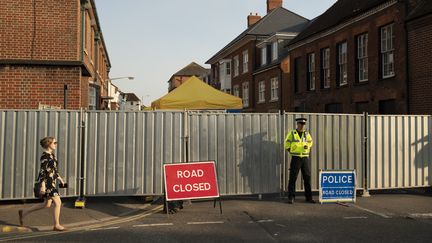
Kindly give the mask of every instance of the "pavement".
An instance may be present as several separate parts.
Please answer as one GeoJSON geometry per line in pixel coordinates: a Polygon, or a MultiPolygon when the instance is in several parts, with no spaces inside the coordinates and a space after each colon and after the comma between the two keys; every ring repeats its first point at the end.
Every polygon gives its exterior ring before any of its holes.
{"type": "MultiPolygon", "coordinates": [[[[162,212],[162,205],[146,203],[139,199],[130,198],[126,200],[111,204],[108,199],[99,199],[88,203],[89,207],[81,211],[65,206],[62,219],[66,226],[69,222],[79,222],[83,216],[95,220],[112,217],[112,220],[96,222],[94,224],[70,226],[70,232],[35,231],[30,232],[0,233],[0,241],[6,240],[32,242],[44,241],[85,242],[92,238],[92,242],[219,242],[372,242],[430,242],[432,238],[432,195],[423,193],[398,191],[381,194],[373,194],[368,198],[357,198],[356,204],[313,204],[305,203],[302,196],[298,196],[295,205],[288,205],[285,198],[264,195],[261,201],[256,197],[223,198],[222,203],[223,214],[220,214],[218,206],[214,209],[212,201],[193,201],[176,214],[168,216],[162,212]]],[[[16,224],[19,220],[13,216],[22,205],[2,205],[0,209],[1,221],[8,224],[16,224]]],[[[29,225],[50,225],[50,211],[38,215],[46,219],[29,219],[29,225]]]]}
{"type": "MultiPolygon", "coordinates": [[[[82,209],[78,209],[74,207],[75,198],[62,198],[61,224],[68,228],[74,228],[80,226],[91,225],[110,221],[119,218],[135,214],[145,210],[151,206],[149,203],[152,198],[138,197],[96,197],[87,199],[86,207],[82,209]]],[[[43,203],[39,200],[31,200],[27,201],[3,202],[0,205],[0,237],[6,233],[27,232],[33,232],[50,231],[53,227],[53,212],[54,204],[48,209],[44,209],[35,212],[27,216],[24,220],[24,227],[20,227],[19,223],[18,210],[29,208],[36,204],[43,203]]]]}

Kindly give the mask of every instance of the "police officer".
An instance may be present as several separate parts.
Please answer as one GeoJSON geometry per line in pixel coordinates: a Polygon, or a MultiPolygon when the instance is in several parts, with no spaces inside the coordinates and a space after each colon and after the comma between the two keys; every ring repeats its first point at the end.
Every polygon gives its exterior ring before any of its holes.
{"type": "Polygon", "coordinates": [[[310,203],[316,203],[312,198],[311,183],[311,165],[309,160],[309,156],[311,148],[313,144],[312,138],[309,132],[305,130],[305,127],[307,119],[303,118],[296,119],[297,125],[297,129],[293,130],[286,135],[284,147],[292,156],[290,167],[289,183],[288,188],[288,204],[293,204],[294,203],[296,188],[295,184],[300,170],[301,170],[304,181],[304,184],[306,201],[310,203]]]}

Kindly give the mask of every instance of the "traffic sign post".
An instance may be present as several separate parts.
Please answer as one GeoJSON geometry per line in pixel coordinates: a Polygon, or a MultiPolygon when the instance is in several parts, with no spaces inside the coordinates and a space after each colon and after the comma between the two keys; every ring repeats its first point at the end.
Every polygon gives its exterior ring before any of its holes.
{"type": "Polygon", "coordinates": [[[169,201],[185,200],[192,199],[200,199],[215,198],[215,203],[219,197],[220,211],[222,214],[222,209],[217,178],[215,161],[207,161],[205,162],[182,163],[170,164],[164,164],[163,168],[164,172],[165,198],[166,204],[169,201]]]}
{"type": "Polygon", "coordinates": [[[356,170],[321,170],[319,174],[319,199],[320,203],[330,203],[347,202],[351,202],[355,203],[356,199],[356,170]]]}

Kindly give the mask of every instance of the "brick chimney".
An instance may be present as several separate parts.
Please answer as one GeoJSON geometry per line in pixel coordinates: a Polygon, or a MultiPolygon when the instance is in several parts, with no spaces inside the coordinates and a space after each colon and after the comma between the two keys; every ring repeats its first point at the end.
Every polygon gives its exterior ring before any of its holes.
{"type": "Polygon", "coordinates": [[[257,14],[259,13],[255,13],[255,14],[254,16],[251,12],[250,14],[247,18],[248,26],[249,27],[253,25],[258,22],[261,18],[262,17],[257,14]]]}
{"type": "Polygon", "coordinates": [[[282,7],[283,3],[283,0],[267,0],[267,13],[268,13],[273,10],[279,7],[282,7]]]}

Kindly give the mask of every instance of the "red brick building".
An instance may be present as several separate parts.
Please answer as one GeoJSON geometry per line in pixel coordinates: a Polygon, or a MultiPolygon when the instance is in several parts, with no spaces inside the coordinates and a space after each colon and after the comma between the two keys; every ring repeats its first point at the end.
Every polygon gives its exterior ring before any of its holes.
{"type": "Polygon", "coordinates": [[[276,111],[282,109],[281,94],[281,80],[280,57],[283,56],[283,46],[299,32],[304,27],[308,20],[282,7],[283,0],[267,0],[267,15],[261,18],[258,14],[250,14],[247,18],[248,28],[229,43],[206,62],[211,65],[212,72],[213,86],[217,87],[223,91],[242,98],[245,112],[261,112],[276,111]]]}
{"type": "Polygon", "coordinates": [[[412,114],[432,114],[432,31],[432,2],[425,0],[420,3],[412,10],[407,19],[408,42],[409,80],[409,97],[408,95],[409,111],[412,114]]]}
{"type": "Polygon", "coordinates": [[[186,81],[193,76],[195,76],[207,83],[210,83],[210,70],[194,62],[191,63],[174,74],[173,74],[168,82],[169,86],[168,88],[168,92],[170,92],[181,85],[186,81]]]}
{"type": "Polygon", "coordinates": [[[21,0],[3,0],[0,15],[1,28],[0,61],[0,109],[35,109],[45,106],[64,108],[66,99],[67,109],[78,109],[82,107],[92,109],[103,108],[106,102],[102,100],[107,94],[107,82],[110,64],[98,18],[94,0],[37,0],[33,1],[21,0]]]}
{"type": "Polygon", "coordinates": [[[403,1],[389,0],[364,0],[360,1],[346,0],[339,0],[331,8],[315,19],[287,46],[289,53],[288,60],[290,64],[289,72],[284,75],[284,108],[288,111],[322,112],[339,113],[359,113],[364,112],[386,114],[404,114],[411,113],[411,109],[417,109],[422,112],[427,112],[424,105],[420,105],[422,95],[426,97],[426,92],[419,94],[422,88],[430,78],[430,61],[425,64],[420,64],[415,62],[424,62],[421,57],[419,46],[424,49],[428,44],[430,49],[430,27],[425,27],[417,21],[427,22],[427,17],[423,15],[422,20],[413,20],[408,24],[411,29],[411,36],[407,30],[406,20],[410,13],[420,1],[410,0],[403,1]],[[423,39],[413,32],[424,27],[423,39]],[[417,42],[418,48],[407,47],[417,42]],[[410,59],[406,58],[409,51],[410,59]]]}

